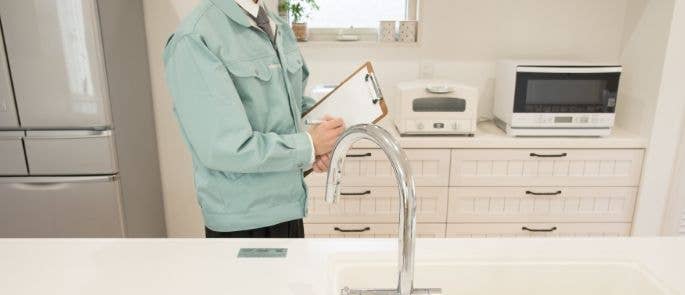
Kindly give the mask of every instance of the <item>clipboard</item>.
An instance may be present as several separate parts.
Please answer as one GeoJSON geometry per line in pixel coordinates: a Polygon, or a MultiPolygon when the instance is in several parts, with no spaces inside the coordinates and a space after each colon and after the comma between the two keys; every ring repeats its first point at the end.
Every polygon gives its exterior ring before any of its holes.
{"type": "MultiPolygon", "coordinates": [[[[377,123],[387,115],[388,110],[371,62],[366,62],[349,76],[330,92],[321,99],[311,108],[301,116],[305,120],[319,120],[325,115],[342,118],[347,126],[352,126],[357,124],[372,123],[377,123]]],[[[304,177],[308,176],[312,171],[311,169],[304,172],[304,177]]]]}
{"type": "Polygon", "coordinates": [[[306,112],[301,116],[305,121],[310,120],[320,120],[325,115],[342,118],[347,126],[352,126],[358,124],[376,123],[382,119],[387,115],[388,110],[371,62],[367,62],[356,70],[306,112]]]}

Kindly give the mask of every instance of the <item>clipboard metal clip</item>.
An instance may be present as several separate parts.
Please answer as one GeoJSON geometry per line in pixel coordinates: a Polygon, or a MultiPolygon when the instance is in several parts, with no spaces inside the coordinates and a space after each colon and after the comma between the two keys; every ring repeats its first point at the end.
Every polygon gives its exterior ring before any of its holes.
{"type": "Polygon", "coordinates": [[[375,77],[374,73],[367,73],[365,77],[365,80],[368,84],[370,81],[370,86],[375,94],[375,98],[372,100],[373,104],[377,104],[379,101],[383,99],[383,95],[381,91],[380,87],[375,77]]]}

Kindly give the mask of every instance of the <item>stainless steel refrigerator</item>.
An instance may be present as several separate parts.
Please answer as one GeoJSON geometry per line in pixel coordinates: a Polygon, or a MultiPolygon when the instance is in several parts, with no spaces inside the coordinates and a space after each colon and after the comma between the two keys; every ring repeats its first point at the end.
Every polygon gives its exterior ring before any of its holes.
{"type": "Polygon", "coordinates": [[[117,0],[1,0],[0,6],[0,237],[161,237],[165,235],[163,208],[154,127],[144,25],[141,1],[117,0]]]}

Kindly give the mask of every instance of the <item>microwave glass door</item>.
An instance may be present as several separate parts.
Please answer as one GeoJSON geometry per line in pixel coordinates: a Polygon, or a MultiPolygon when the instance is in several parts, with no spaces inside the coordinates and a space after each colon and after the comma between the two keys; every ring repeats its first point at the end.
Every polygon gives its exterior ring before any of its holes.
{"type": "Polygon", "coordinates": [[[412,110],[415,112],[465,112],[466,108],[466,101],[465,99],[450,97],[427,97],[423,98],[417,98],[412,101],[412,110]]]}
{"type": "Polygon", "coordinates": [[[619,83],[620,73],[616,72],[606,73],[556,73],[520,72],[517,75],[514,112],[525,113],[615,113],[617,93],[619,83]]]}

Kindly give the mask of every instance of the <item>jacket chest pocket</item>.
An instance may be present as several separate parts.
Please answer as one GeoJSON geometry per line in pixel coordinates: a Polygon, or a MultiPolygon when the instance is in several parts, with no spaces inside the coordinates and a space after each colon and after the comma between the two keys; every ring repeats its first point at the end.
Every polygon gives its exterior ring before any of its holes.
{"type": "MultiPolygon", "coordinates": [[[[226,66],[229,72],[235,77],[242,78],[252,78],[258,80],[255,82],[269,82],[272,77],[272,73],[268,66],[266,62],[261,60],[257,60],[253,61],[247,61],[227,62],[226,66]]],[[[249,79],[245,80],[249,82],[249,79]]]]}
{"type": "Polygon", "coordinates": [[[254,130],[265,132],[283,132],[291,129],[294,124],[292,119],[287,91],[283,81],[281,68],[272,66],[277,59],[274,56],[255,60],[226,62],[225,65],[231,75],[231,79],[235,87],[242,102],[248,118],[254,130]]]}
{"type": "Polygon", "coordinates": [[[287,71],[291,74],[296,74],[301,71],[304,65],[304,62],[299,52],[299,51],[296,50],[289,53],[286,53],[285,55],[287,71]]]}
{"type": "Polygon", "coordinates": [[[278,90],[274,82],[278,80],[273,77],[275,75],[269,67],[267,60],[260,60],[228,62],[225,65],[231,75],[232,81],[242,101],[247,108],[265,108],[268,104],[267,100],[271,97],[278,96],[278,90]]]}

